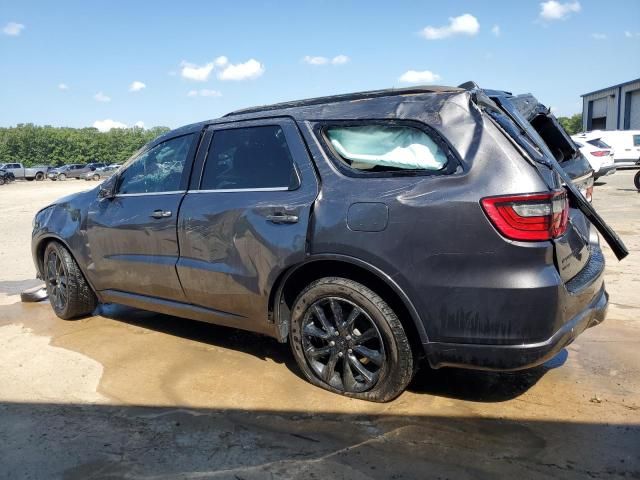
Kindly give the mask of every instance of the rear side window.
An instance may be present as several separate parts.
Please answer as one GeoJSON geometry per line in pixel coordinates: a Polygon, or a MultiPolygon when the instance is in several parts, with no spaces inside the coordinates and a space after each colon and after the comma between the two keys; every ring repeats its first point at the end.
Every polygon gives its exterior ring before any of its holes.
{"type": "Polygon", "coordinates": [[[359,126],[339,126],[327,128],[326,134],[332,146],[341,159],[348,165],[355,169],[365,171],[414,170],[437,171],[446,167],[448,160],[446,153],[423,131],[409,126],[361,125],[359,126]]]}
{"type": "Polygon", "coordinates": [[[593,139],[593,140],[586,141],[593,146],[600,148],[610,148],[610,146],[600,139],[593,139]]]}
{"type": "Polygon", "coordinates": [[[259,126],[216,131],[211,144],[203,173],[200,190],[263,189],[267,188],[288,189],[295,189],[298,185],[298,178],[294,167],[293,160],[282,129],[278,126],[259,126]]]}

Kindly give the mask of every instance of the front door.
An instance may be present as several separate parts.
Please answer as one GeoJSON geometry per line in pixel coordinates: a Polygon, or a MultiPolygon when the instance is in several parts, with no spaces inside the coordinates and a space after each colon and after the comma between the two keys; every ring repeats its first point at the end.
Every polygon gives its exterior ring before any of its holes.
{"type": "Polygon", "coordinates": [[[192,304],[234,315],[238,326],[259,331],[266,326],[269,294],[278,276],[288,267],[304,259],[311,206],[318,193],[318,184],[312,164],[295,123],[288,119],[271,119],[214,126],[206,133],[210,143],[196,163],[206,160],[197,179],[183,201],[178,222],[178,234],[181,251],[177,269],[186,296],[192,304]]]}
{"type": "Polygon", "coordinates": [[[191,159],[197,138],[196,134],[190,134],[165,141],[143,152],[125,165],[117,177],[114,197],[96,200],[88,211],[87,235],[92,261],[87,269],[96,290],[112,290],[184,302],[184,296],[175,268],[179,253],[176,229],[178,210],[186,188],[191,159]]]}

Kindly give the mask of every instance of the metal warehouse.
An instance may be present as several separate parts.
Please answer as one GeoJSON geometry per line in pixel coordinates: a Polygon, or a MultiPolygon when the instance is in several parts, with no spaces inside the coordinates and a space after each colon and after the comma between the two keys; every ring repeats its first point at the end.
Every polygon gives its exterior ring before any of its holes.
{"type": "Polygon", "coordinates": [[[582,95],[583,101],[583,130],[587,131],[596,130],[632,130],[640,129],[640,78],[591,92],[582,95]]]}

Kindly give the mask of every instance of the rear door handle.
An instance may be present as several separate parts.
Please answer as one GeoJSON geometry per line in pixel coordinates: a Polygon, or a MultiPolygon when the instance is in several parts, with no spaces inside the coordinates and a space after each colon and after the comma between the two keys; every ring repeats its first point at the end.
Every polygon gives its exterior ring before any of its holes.
{"type": "Polygon", "coordinates": [[[291,224],[299,222],[299,217],[296,215],[280,213],[278,214],[269,215],[266,217],[269,222],[276,224],[291,224]]]}
{"type": "Polygon", "coordinates": [[[151,215],[152,218],[158,219],[171,217],[172,213],[171,211],[167,211],[158,209],[154,211],[151,215]]]}

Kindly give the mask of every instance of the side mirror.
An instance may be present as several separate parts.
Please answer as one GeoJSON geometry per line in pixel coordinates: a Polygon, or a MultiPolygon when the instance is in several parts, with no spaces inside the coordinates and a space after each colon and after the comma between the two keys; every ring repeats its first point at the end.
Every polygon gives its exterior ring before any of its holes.
{"type": "Polygon", "coordinates": [[[110,199],[115,196],[116,176],[114,175],[106,180],[100,184],[98,192],[98,197],[101,199],[110,199]]]}

